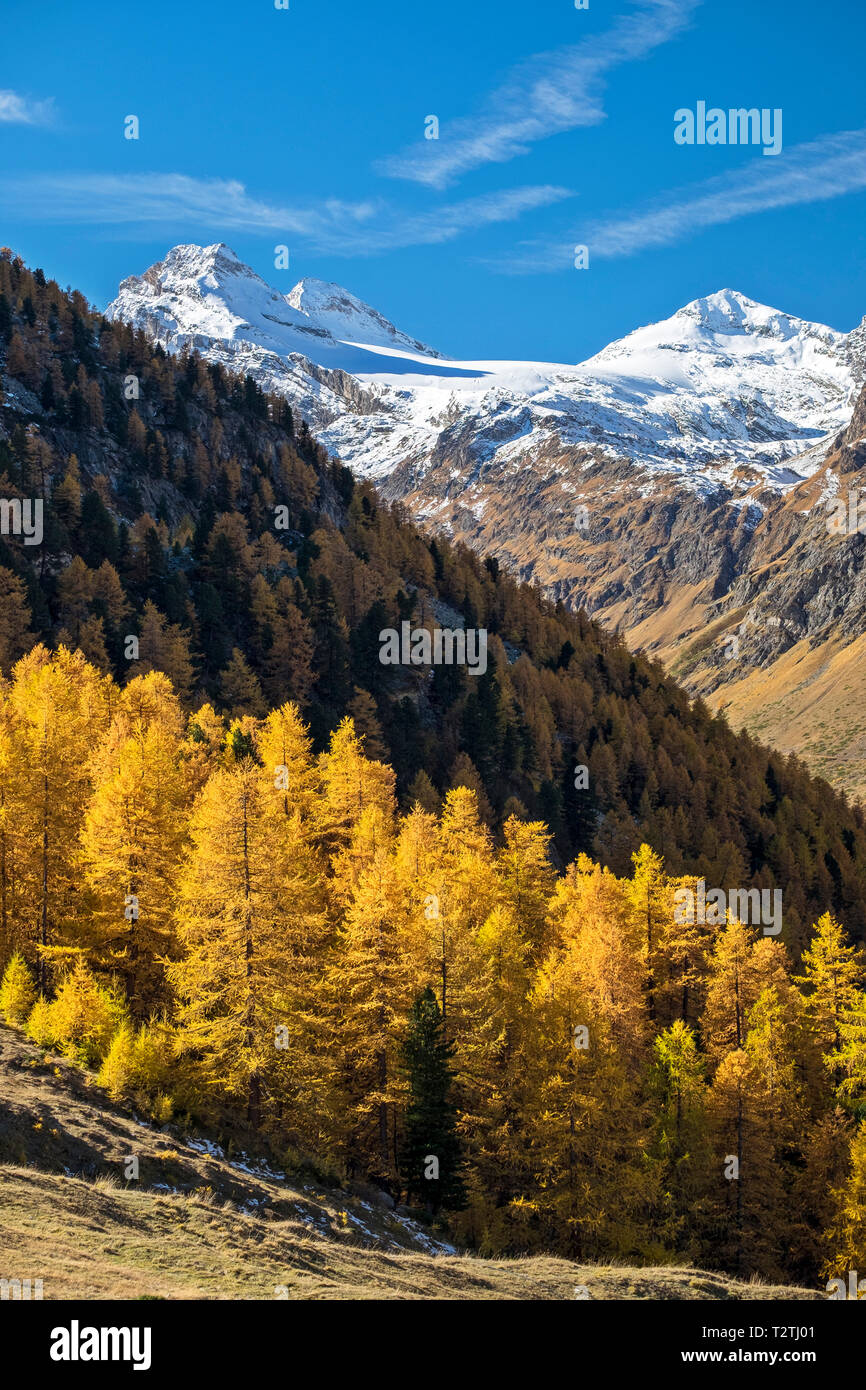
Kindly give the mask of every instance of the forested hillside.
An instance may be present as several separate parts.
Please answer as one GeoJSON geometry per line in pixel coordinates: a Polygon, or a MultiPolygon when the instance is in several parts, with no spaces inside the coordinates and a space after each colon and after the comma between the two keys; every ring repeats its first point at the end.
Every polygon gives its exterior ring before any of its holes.
{"type": "Polygon", "coordinates": [[[450,787],[464,784],[477,791],[483,820],[498,834],[508,814],[544,820],[552,829],[554,861],[562,867],[583,850],[623,875],[642,841],[664,855],[670,873],[704,875],[709,885],[779,887],[784,891],[785,939],[796,953],[810,923],[832,908],[858,938],[866,929],[863,888],[866,844],[862,814],[797,764],[734,734],[648,662],[634,657],[580,614],[571,614],[464,549],[426,536],[323,452],[284,402],[190,354],[173,359],[127,327],[92,312],[81,295],[30,271],[7,250],[0,255],[0,337],[4,366],[0,435],[0,496],[44,499],[44,539],[36,546],[10,534],[0,536],[0,662],[5,670],[36,641],[75,648],[120,683],[153,669],[166,671],[187,711],[208,700],[220,711],[258,716],[287,699],[298,701],[319,751],[344,714],[351,713],[369,751],[394,766],[400,803],[435,810],[450,787]],[[490,631],[488,673],[475,678],[459,667],[389,667],[379,663],[379,632],[408,618],[415,626],[462,623],[490,631]]]}
{"type": "Polygon", "coordinates": [[[38,1043],[99,1071],[99,1083],[165,1120],[199,1121],[232,1135],[243,1125],[291,1168],[308,1165],[337,1179],[371,1180],[433,1214],[445,1212],[456,1238],[489,1255],[543,1250],[582,1259],[676,1262],[805,1283],[863,1265],[866,1254],[866,1001],[863,958],[830,913],[817,922],[797,973],[785,945],[733,919],[721,928],[680,920],[674,895],[686,886],[644,845],[624,878],[582,856],[559,878],[549,863],[547,828],[510,815],[496,846],[469,787],[450,789],[439,817],[419,805],[399,816],[391,768],[367,757],[348,718],[316,757],[296,705],[224,724],[208,705],[186,718],[165,674],[137,676],[121,689],[80,655],[37,647],[17,664],[0,708],[2,948],[8,962],[0,991],[0,1013],[38,1043]]]}

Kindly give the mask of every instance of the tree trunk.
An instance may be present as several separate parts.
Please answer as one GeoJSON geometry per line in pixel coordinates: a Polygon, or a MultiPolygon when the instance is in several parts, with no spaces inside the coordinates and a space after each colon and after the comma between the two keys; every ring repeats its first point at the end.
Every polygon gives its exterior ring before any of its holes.
{"type": "Polygon", "coordinates": [[[242,797],[243,831],[244,909],[245,917],[245,964],[247,988],[244,1040],[244,1047],[248,1050],[251,1063],[248,1078],[247,1120],[251,1127],[258,1128],[260,1123],[261,1107],[261,1088],[259,1070],[252,1060],[255,1030],[255,1005],[253,979],[253,966],[254,952],[248,834],[248,804],[245,790],[242,797]]]}
{"type": "MultiPolygon", "coordinates": [[[[380,1099],[379,1108],[379,1143],[384,1172],[387,1173],[390,1169],[390,1163],[388,1129],[388,1105],[386,1101],[380,1099]]],[[[379,1089],[384,1092],[387,1082],[387,1053],[383,1050],[377,1054],[379,1089]]]]}
{"type": "MultiPolygon", "coordinates": [[[[48,848],[49,844],[48,823],[48,775],[43,773],[42,862],[42,891],[40,940],[43,947],[48,945],[48,848]]],[[[47,984],[47,960],[44,951],[40,953],[38,973],[40,989],[44,994],[47,984]]]]}
{"type": "Polygon", "coordinates": [[[7,891],[7,839],[5,831],[0,836],[0,938],[3,942],[5,948],[11,948],[11,942],[8,938],[7,891]]]}
{"type": "Polygon", "coordinates": [[[743,1109],[742,1094],[738,1091],[737,1134],[737,1189],[736,1212],[737,1236],[737,1251],[736,1262],[738,1275],[742,1274],[742,1170],[743,1148],[743,1109]]]}

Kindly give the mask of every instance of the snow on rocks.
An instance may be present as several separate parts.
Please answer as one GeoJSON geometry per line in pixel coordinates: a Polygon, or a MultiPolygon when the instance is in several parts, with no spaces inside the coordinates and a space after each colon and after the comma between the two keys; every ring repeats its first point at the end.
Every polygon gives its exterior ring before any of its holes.
{"type": "Polygon", "coordinates": [[[849,335],[781,312],[728,288],[692,301],[663,321],[636,329],[581,364],[451,360],[404,332],[338,284],[306,277],[285,295],[270,286],[223,244],[178,246],[144,274],[124,280],[106,316],[131,322],[173,352],[190,343],[210,359],[252,374],[265,389],[283,393],[318,430],[321,442],[361,475],[389,483],[389,490],[437,497],[448,484],[444,475],[433,478],[443,459],[454,457],[465,483],[531,468],[546,449],[591,450],[593,458],[625,459],[707,496],[723,484],[735,494],[748,490],[736,471],[748,466],[773,490],[784,492],[822,465],[820,442],[848,424],[864,355],[862,326],[849,335]]]}

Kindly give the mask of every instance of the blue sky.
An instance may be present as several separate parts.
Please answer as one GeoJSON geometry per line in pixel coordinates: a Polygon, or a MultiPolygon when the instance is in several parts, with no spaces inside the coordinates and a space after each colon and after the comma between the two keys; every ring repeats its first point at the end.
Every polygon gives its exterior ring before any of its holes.
{"type": "Polygon", "coordinates": [[[857,0],[590,0],[586,11],[567,0],[294,0],[281,11],[269,0],[150,0],[142,7],[83,0],[72,5],[5,0],[0,80],[0,240],[104,308],[124,275],[139,273],[179,241],[226,241],[267,280],[286,291],[304,274],[339,281],[408,331],[454,356],[579,360],[641,323],[663,318],[689,300],[727,285],[797,315],[848,330],[866,313],[866,104],[861,96],[866,7],[857,0]],[[673,141],[674,111],[703,101],[709,106],[783,109],[783,150],[773,158],[754,146],[680,146],[673,141]],[[274,269],[274,246],[290,246],[290,270],[274,269]],[[575,270],[572,247],[589,245],[590,268],[575,270]],[[439,141],[424,140],[424,121],[434,114],[440,121],[439,141]],[[124,117],[140,120],[140,140],[124,140],[124,117]]]}

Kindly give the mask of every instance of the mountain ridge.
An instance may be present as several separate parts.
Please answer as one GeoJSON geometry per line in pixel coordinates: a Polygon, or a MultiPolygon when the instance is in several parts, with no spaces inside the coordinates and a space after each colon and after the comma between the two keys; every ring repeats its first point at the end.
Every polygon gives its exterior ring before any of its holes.
{"type": "MultiPolygon", "coordinates": [[[[832,756],[808,726],[788,738],[791,710],[777,688],[770,703],[779,715],[770,721],[755,690],[756,670],[771,674],[798,641],[807,641],[809,682],[827,686],[815,716],[821,730],[838,722],[832,672],[855,636],[861,613],[859,599],[845,606],[846,554],[823,531],[822,511],[843,486],[863,479],[840,470],[841,445],[866,375],[866,318],[848,334],[787,314],[728,287],[690,301],[664,320],[639,327],[579,364],[436,361],[368,348],[343,360],[340,377],[313,363],[311,354],[248,364],[272,388],[310,412],[324,445],[426,524],[496,559],[568,605],[577,606],[668,664],[692,689],[786,750],[806,750],[815,767],[853,795],[866,794],[866,748],[849,756],[836,739],[832,756]],[[809,600],[810,618],[796,617],[792,594],[807,595],[816,563],[832,575],[823,588],[844,615],[836,636],[809,600]],[[751,614],[736,662],[720,658],[729,613],[751,614]],[[774,565],[773,604],[754,603],[755,582],[767,563],[774,565]],[[827,643],[826,661],[814,653],[827,643]]],[[[142,327],[141,306],[113,304],[109,314],[130,313],[142,327]]],[[[197,343],[205,355],[220,357],[225,345],[214,339],[197,343]]]]}
{"type": "MultiPolygon", "coordinates": [[[[551,440],[677,474],[686,484],[706,492],[721,478],[734,484],[737,465],[756,466],[772,487],[794,485],[785,461],[844,426],[866,353],[861,327],[848,335],[763,305],[735,290],[724,289],[689,302],[660,323],[642,326],[576,364],[451,360],[402,332],[340,285],[304,279],[283,297],[219,243],[211,247],[180,246],[141,276],[127,278],[105,315],[134,323],[173,351],[191,343],[208,357],[231,349],[264,387],[281,391],[296,406],[313,410],[312,425],[329,430],[326,442],[358,473],[389,481],[395,494],[408,464],[415,476],[432,471],[456,424],[475,434],[470,446],[477,462],[496,461],[505,471],[551,440]],[[381,407],[356,417],[346,399],[326,399],[309,384],[320,376],[309,364],[322,369],[337,368],[352,376],[381,407]],[[258,321],[212,268],[223,266],[230,280],[253,283],[279,313],[280,323],[258,321]],[[298,387],[305,377],[308,401],[298,387]]],[[[434,481],[426,490],[441,501],[441,489],[434,481]]]]}

